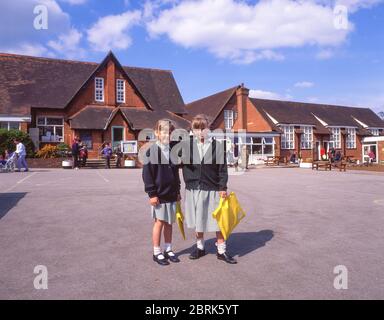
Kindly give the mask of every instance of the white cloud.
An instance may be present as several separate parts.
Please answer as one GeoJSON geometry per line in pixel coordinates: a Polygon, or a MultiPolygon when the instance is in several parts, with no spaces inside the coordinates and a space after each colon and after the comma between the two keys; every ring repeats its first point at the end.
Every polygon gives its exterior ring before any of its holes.
{"type": "Polygon", "coordinates": [[[349,32],[353,31],[353,24],[350,23],[348,30],[337,30],[334,26],[334,19],[333,6],[324,4],[314,0],[301,1],[287,0],[261,0],[254,5],[244,1],[226,0],[181,0],[175,4],[157,12],[145,15],[150,17],[146,24],[149,34],[153,37],[165,35],[173,42],[187,48],[204,48],[217,57],[226,59],[238,63],[243,59],[243,63],[250,63],[262,59],[275,59],[277,55],[281,61],[283,54],[274,52],[277,49],[303,47],[301,46],[335,47],[344,43],[349,32]]]}
{"type": "Polygon", "coordinates": [[[314,83],[313,82],[305,81],[301,81],[303,82],[298,82],[294,84],[295,87],[300,88],[310,88],[314,86],[314,83]]]}
{"type": "Polygon", "coordinates": [[[79,31],[74,28],[72,28],[68,33],[59,35],[58,40],[54,41],[52,40],[47,43],[48,46],[55,51],[60,54],[64,54],[64,56],[71,59],[74,58],[80,58],[84,56],[85,52],[79,45],[82,37],[82,35],[79,31]]]}
{"type": "Polygon", "coordinates": [[[84,50],[78,47],[81,36],[80,32],[71,27],[70,16],[62,10],[57,1],[51,0],[25,0],[21,1],[4,1],[0,2],[0,11],[1,15],[0,24],[1,35],[0,52],[14,53],[37,56],[47,56],[51,57],[55,56],[70,57],[82,57],[84,50]],[[43,5],[47,7],[48,13],[48,30],[36,30],[33,26],[33,22],[35,18],[34,9],[38,5],[43,5]]]}
{"type": "Polygon", "coordinates": [[[351,13],[355,12],[360,9],[369,8],[370,8],[378,4],[383,2],[383,0],[338,0],[334,0],[330,2],[334,4],[335,5],[343,5],[347,7],[351,13]]]}
{"type": "Polygon", "coordinates": [[[139,24],[141,20],[141,12],[137,10],[133,11],[128,11],[119,15],[111,15],[100,18],[91,28],[87,30],[87,38],[89,42],[94,50],[104,52],[113,49],[121,50],[130,47],[132,40],[129,32],[132,27],[139,24]]]}
{"type": "Polygon", "coordinates": [[[333,57],[334,55],[334,51],[330,49],[322,49],[324,50],[320,50],[316,55],[316,59],[323,60],[329,59],[333,57]]]}
{"type": "Polygon", "coordinates": [[[251,91],[250,89],[249,96],[251,98],[256,98],[274,100],[292,100],[293,97],[292,96],[288,94],[282,95],[274,92],[261,90],[253,89],[251,91]]]}
{"type": "Polygon", "coordinates": [[[42,45],[38,44],[28,43],[20,43],[13,47],[1,48],[0,47],[1,52],[19,54],[31,56],[43,56],[47,55],[48,51],[46,47],[42,45]]]}
{"type": "Polygon", "coordinates": [[[80,5],[84,4],[89,0],[59,0],[62,2],[67,3],[71,5],[80,5]]]}

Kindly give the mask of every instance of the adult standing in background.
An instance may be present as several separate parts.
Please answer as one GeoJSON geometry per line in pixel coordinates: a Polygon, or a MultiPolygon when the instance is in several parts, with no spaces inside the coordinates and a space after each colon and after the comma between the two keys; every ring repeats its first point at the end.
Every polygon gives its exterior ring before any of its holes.
{"type": "Polygon", "coordinates": [[[14,142],[16,146],[16,150],[15,152],[18,158],[17,160],[17,164],[18,170],[15,170],[19,172],[21,171],[21,165],[24,169],[25,168],[24,172],[28,172],[29,171],[28,168],[26,161],[26,149],[23,143],[18,139],[14,139],[14,142]]]}
{"type": "Polygon", "coordinates": [[[75,137],[73,141],[71,151],[72,151],[73,165],[73,169],[79,169],[79,152],[80,154],[79,138],[77,137],[75,137]]]}

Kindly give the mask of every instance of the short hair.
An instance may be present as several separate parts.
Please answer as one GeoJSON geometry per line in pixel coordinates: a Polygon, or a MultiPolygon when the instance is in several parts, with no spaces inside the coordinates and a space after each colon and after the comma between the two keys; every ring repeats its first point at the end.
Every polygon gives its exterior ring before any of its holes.
{"type": "Polygon", "coordinates": [[[191,126],[192,130],[195,129],[199,129],[201,130],[209,128],[210,124],[210,122],[208,118],[205,114],[198,114],[192,119],[191,126]]]}
{"type": "Polygon", "coordinates": [[[173,121],[169,119],[164,118],[157,121],[154,130],[157,132],[161,131],[164,128],[168,128],[169,131],[173,131],[176,127],[173,121]]]}

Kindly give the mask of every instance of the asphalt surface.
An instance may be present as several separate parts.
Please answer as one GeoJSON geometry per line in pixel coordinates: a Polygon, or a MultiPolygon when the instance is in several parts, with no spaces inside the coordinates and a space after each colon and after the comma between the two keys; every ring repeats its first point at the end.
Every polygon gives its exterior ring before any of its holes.
{"type": "Polygon", "coordinates": [[[174,250],[179,253],[181,262],[162,268],[152,261],[151,229],[152,223],[147,197],[144,193],[140,170],[69,170],[35,169],[28,173],[0,173],[0,299],[278,299],[384,299],[384,173],[317,171],[305,169],[252,169],[243,175],[230,176],[229,186],[237,195],[247,215],[228,241],[228,249],[238,260],[238,265],[229,265],[216,259],[213,234],[206,234],[206,243],[209,254],[197,261],[187,259],[194,243],[193,230],[187,230],[187,241],[182,240],[179,231],[174,227],[174,250]],[[36,265],[45,265],[48,271],[48,290],[36,290],[33,284],[35,276],[33,270],[36,265]],[[348,290],[334,289],[334,268],[342,264],[348,269],[348,290]]]}

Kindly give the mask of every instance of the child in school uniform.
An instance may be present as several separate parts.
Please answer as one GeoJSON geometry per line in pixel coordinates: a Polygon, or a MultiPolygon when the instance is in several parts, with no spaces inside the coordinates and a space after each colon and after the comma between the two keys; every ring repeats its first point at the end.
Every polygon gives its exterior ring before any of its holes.
{"type": "Polygon", "coordinates": [[[153,260],[160,265],[170,265],[169,261],[176,263],[180,261],[172,249],[172,225],[176,219],[176,202],[180,200],[180,181],[179,177],[178,166],[170,161],[170,136],[175,127],[173,123],[168,119],[158,120],[155,130],[155,134],[157,138],[157,142],[150,146],[146,152],[146,162],[143,167],[142,175],[145,186],[145,191],[150,198],[151,212],[154,223],[152,236],[153,244],[153,260]],[[161,250],[160,244],[162,231],[164,234],[164,251],[161,250]]]}
{"type": "Polygon", "coordinates": [[[217,223],[217,221],[211,215],[218,206],[220,201],[220,197],[227,198],[227,187],[228,175],[225,149],[225,145],[208,136],[209,128],[209,123],[208,118],[204,115],[197,115],[192,121],[192,129],[193,135],[187,143],[190,150],[187,154],[188,159],[181,155],[183,176],[186,185],[185,204],[185,220],[188,227],[195,229],[196,235],[196,248],[189,256],[190,259],[198,259],[206,254],[204,244],[204,232],[216,232],[217,242],[217,258],[231,264],[235,264],[238,262],[226,252],[226,243],[217,223]]]}

